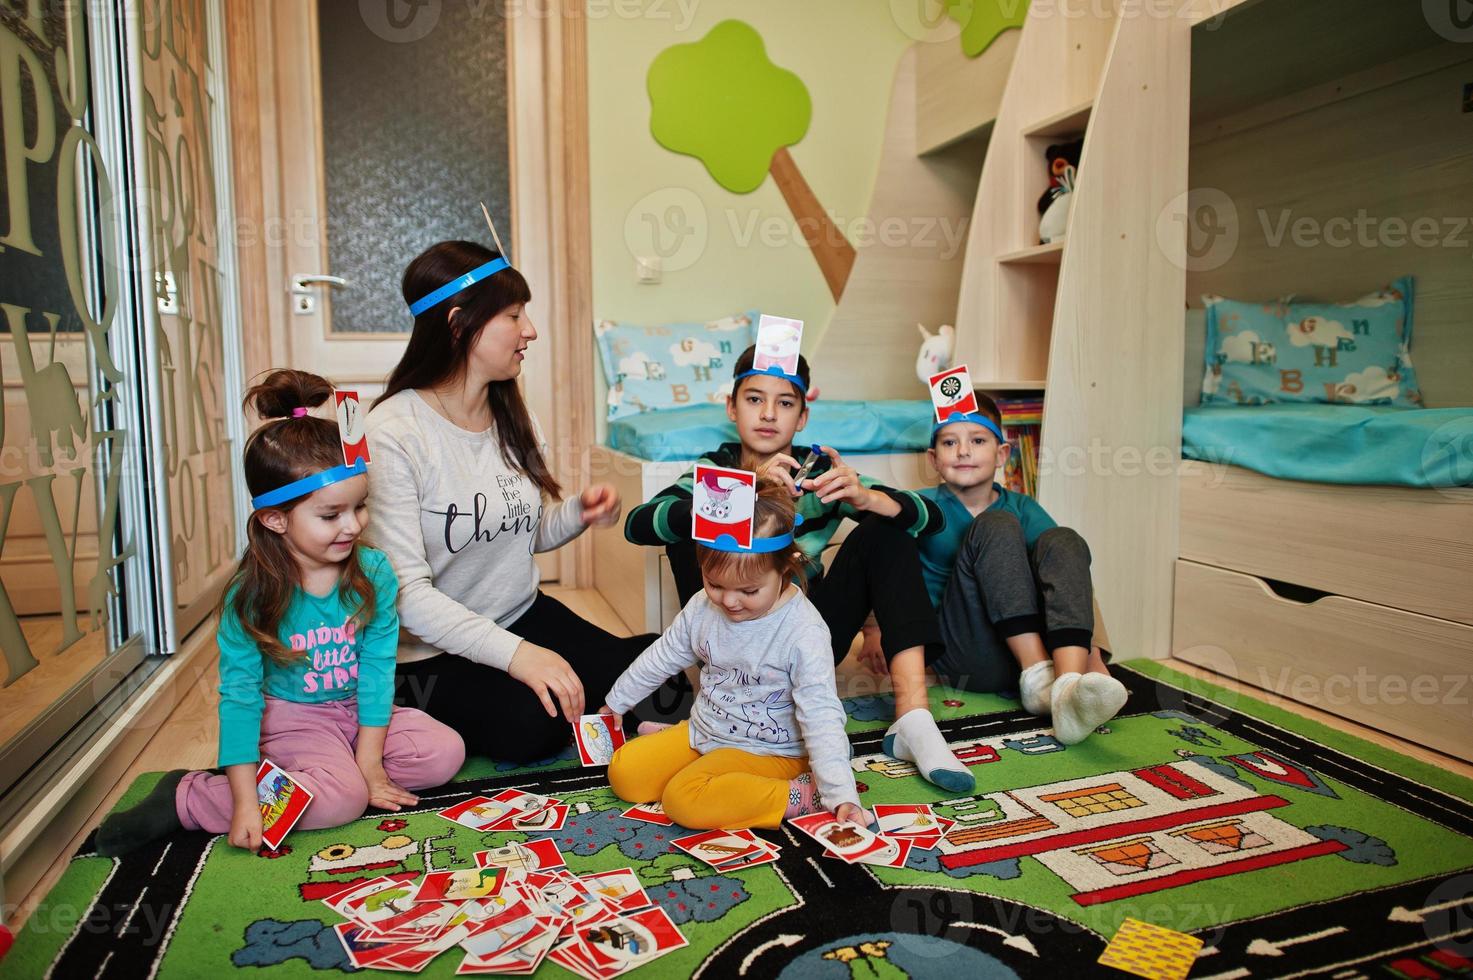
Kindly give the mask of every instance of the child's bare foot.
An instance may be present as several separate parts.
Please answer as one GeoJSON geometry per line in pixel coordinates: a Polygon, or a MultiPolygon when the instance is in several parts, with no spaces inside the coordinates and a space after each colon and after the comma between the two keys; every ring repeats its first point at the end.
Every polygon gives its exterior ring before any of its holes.
{"type": "Polygon", "coordinates": [[[674,726],[667,723],[662,723],[650,721],[644,721],[637,725],[637,735],[641,736],[653,734],[674,726]]]}

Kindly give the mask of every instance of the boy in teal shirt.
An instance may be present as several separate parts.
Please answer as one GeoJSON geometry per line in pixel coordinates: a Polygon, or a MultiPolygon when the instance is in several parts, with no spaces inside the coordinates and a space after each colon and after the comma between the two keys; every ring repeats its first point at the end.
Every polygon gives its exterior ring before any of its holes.
{"type": "Polygon", "coordinates": [[[1122,708],[1128,696],[1122,683],[1110,676],[1101,650],[1093,644],[1094,618],[1089,549],[1073,529],[1059,527],[1033,498],[1007,490],[993,481],[1012,448],[1002,437],[1000,411],[989,397],[978,394],[978,412],[937,424],[927,456],[942,478],[938,486],[921,492],[945,515],[945,527],[937,534],[917,540],[927,592],[938,609],[945,652],[930,666],[953,685],[980,692],[1019,689],[1025,709],[1037,715],[1052,715],[1056,737],[1066,744],[1077,744],[1122,708]]]}

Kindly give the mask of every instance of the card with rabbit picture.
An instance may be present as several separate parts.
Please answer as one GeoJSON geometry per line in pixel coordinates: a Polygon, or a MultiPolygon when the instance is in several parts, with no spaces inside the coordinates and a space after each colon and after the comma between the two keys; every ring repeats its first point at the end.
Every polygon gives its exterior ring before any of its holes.
{"type": "Polygon", "coordinates": [[[692,494],[692,540],[714,544],[728,536],[739,548],[750,548],[752,544],[756,478],[754,472],[710,466],[696,465],[692,494]]]}

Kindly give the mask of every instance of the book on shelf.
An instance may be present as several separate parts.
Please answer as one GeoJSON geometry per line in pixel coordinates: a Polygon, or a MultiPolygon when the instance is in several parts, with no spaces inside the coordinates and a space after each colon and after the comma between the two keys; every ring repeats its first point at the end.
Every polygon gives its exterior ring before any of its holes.
{"type": "Polygon", "coordinates": [[[1001,414],[1004,434],[1012,448],[1000,481],[1007,489],[1035,497],[1038,487],[1039,441],[1042,420],[1043,400],[1041,396],[1020,398],[994,398],[1001,414]]]}

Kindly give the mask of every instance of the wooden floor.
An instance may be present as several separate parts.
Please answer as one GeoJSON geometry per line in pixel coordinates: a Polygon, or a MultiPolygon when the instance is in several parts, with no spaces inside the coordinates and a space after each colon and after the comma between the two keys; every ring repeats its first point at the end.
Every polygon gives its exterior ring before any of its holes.
{"type": "MultiPolygon", "coordinates": [[[[184,696],[152,740],[90,818],[87,828],[68,844],[36,888],[20,902],[13,921],[8,924],[16,931],[56,881],[85,837],[139,774],[152,771],[209,768],[215,765],[217,732],[218,674],[213,665],[184,696]]],[[[1246,694],[1472,779],[1473,765],[1298,703],[1178,661],[1168,661],[1176,670],[1246,694]]],[[[591,590],[573,590],[545,586],[544,591],[557,598],[587,620],[621,636],[631,633],[599,594],[591,590]]],[[[845,697],[889,690],[888,679],[872,677],[850,654],[837,671],[838,690],[845,697]]]]}

